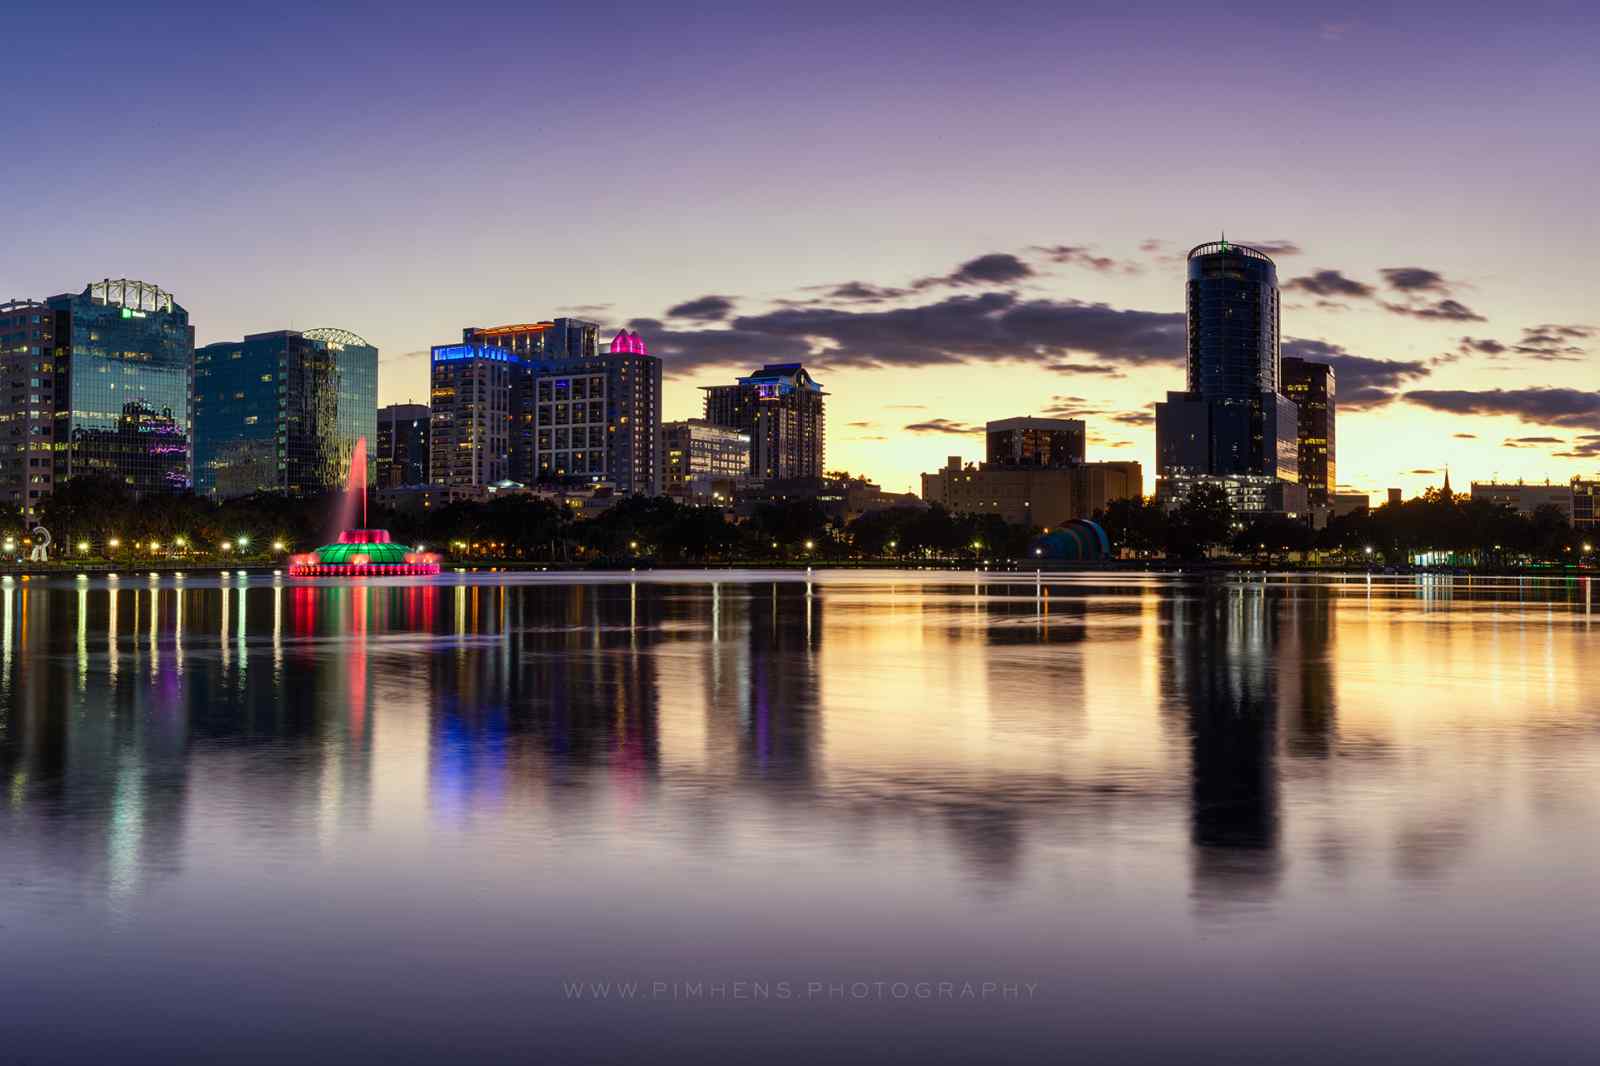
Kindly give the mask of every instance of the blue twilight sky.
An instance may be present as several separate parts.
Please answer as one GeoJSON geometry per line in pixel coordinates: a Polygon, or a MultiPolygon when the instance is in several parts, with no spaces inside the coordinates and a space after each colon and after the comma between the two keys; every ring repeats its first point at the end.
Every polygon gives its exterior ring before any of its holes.
{"type": "Polygon", "coordinates": [[[1182,251],[1219,233],[1273,247],[1285,296],[1285,351],[1332,358],[1340,383],[1339,482],[1364,491],[1484,477],[1562,478],[1600,470],[1600,407],[1589,360],[1600,339],[1593,297],[1600,17],[1585,5],[1525,3],[1495,11],[1425,3],[1340,5],[1105,3],[406,5],[23,4],[6,12],[6,233],[0,248],[0,298],[51,295],[108,275],[156,281],[190,310],[201,343],[265,329],[343,325],[381,346],[384,400],[426,397],[426,346],[459,338],[460,327],[576,313],[638,328],[667,365],[667,416],[698,414],[697,387],[771,360],[804,358],[830,390],[829,461],[903,489],[950,454],[978,457],[984,419],[1069,412],[1088,419],[1093,457],[1141,459],[1154,479],[1149,403],[1182,384],[1182,251]]]}

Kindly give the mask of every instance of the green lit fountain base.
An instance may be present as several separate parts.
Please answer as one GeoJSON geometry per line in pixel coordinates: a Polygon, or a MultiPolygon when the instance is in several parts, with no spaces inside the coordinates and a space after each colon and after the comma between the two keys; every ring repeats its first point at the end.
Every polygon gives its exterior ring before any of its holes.
{"type": "Polygon", "coordinates": [[[320,547],[313,552],[292,557],[289,563],[289,576],[310,577],[428,576],[440,574],[440,560],[437,554],[408,550],[405,546],[393,543],[387,530],[346,530],[340,534],[339,542],[320,547]]]}

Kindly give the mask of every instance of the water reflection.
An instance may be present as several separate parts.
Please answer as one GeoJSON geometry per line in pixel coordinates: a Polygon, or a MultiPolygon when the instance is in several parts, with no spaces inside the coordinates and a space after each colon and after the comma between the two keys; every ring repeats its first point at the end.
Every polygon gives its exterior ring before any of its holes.
{"type": "MultiPolygon", "coordinates": [[[[1592,819],[1600,742],[1585,655],[1592,616],[1588,583],[1035,579],[1010,575],[750,575],[588,581],[445,578],[430,584],[313,585],[258,577],[4,582],[0,604],[0,907],[77,906],[126,918],[177,880],[207,898],[241,869],[336,881],[347,862],[400,885],[426,878],[440,848],[516,893],[560,862],[567,876],[647,884],[703,861],[748,892],[788,892],[795,937],[777,949],[801,951],[806,931],[836,920],[842,883],[910,874],[928,899],[951,895],[1047,929],[1111,909],[1135,923],[1161,911],[1151,894],[1176,891],[1186,918],[1247,930],[1360,880],[1378,897],[1472,890],[1483,848],[1526,847],[1532,827],[1550,834],[1550,862],[1592,819]],[[509,855],[534,866],[496,871],[509,855]]],[[[698,921],[700,886],[677,897],[676,919],[698,921]]],[[[705,952],[738,956],[739,945],[711,942],[705,952]]]]}

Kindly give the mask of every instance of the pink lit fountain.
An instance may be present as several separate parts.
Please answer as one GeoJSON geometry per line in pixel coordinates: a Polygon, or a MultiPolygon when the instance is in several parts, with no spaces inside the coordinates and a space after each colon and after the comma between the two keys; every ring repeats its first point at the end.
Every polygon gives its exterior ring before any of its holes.
{"type": "MultiPolygon", "coordinates": [[[[361,528],[345,528],[338,536],[336,543],[325,545],[312,552],[292,556],[289,561],[289,575],[303,577],[340,576],[388,576],[433,575],[440,573],[440,557],[434,553],[414,551],[393,542],[388,530],[361,528]]],[[[361,525],[366,526],[366,478],[367,456],[365,437],[358,439],[352,454],[349,482],[341,505],[340,526],[354,525],[356,508],[359,504],[361,525]]]]}

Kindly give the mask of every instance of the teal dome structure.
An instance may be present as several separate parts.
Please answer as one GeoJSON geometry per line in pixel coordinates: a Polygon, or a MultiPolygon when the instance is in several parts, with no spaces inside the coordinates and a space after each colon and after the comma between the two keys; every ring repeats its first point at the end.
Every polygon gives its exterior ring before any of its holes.
{"type": "Polygon", "coordinates": [[[1105,530],[1096,522],[1086,519],[1075,519],[1034,539],[1029,547],[1033,557],[1062,561],[1085,562],[1106,561],[1113,557],[1111,544],[1105,530]]]}
{"type": "Polygon", "coordinates": [[[322,546],[312,552],[292,557],[289,566],[290,576],[394,576],[439,574],[440,560],[438,554],[415,551],[393,542],[387,530],[356,529],[342,532],[337,543],[322,546]]]}

